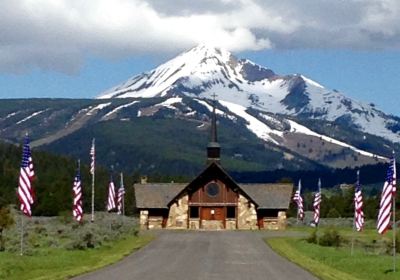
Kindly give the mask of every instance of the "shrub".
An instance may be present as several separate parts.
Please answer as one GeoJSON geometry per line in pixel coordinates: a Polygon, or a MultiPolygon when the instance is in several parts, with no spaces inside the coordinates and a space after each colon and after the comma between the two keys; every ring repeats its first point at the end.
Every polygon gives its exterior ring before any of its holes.
{"type": "MultiPolygon", "coordinates": [[[[386,241],[386,253],[391,255],[392,253],[393,255],[393,242],[391,239],[390,241],[386,241]]],[[[396,249],[396,253],[400,253],[400,232],[398,231],[397,230],[395,243],[396,249]]]]}
{"type": "Polygon", "coordinates": [[[14,224],[14,219],[8,207],[0,207],[0,251],[4,251],[5,249],[5,241],[3,235],[3,231],[4,231],[9,228],[14,224]]]}
{"type": "Polygon", "coordinates": [[[308,243],[316,244],[317,242],[317,230],[315,229],[316,230],[312,231],[310,235],[306,240],[308,243]]]}
{"type": "Polygon", "coordinates": [[[322,246],[335,247],[339,247],[344,240],[343,239],[340,235],[338,231],[338,230],[333,227],[328,227],[330,228],[325,229],[321,237],[320,236],[319,244],[322,246]]]}
{"type": "Polygon", "coordinates": [[[327,214],[327,217],[330,218],[336,218],[340,217],[340,214],[336,208],[331,208],[327,214]]]}

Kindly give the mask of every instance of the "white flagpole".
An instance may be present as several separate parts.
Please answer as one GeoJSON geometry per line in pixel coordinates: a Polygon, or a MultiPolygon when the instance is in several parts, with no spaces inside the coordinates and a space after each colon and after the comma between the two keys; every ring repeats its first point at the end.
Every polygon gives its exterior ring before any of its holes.
{"type": "MultiPolygon", "coordinates": [[[[395,202],[396,204],[395,196],[395,192],[394,194],[393,189],[395,188],[395,184],[393,187],[392,185],[392,193],[393,191],[392,198],[392,218],[393,226],[392,224],[393,238],[393,271],[396,272],[396,216],[395,218],[396,207],[395,202]]],[[[393,171],[395,180],[397,180],[396,167],[395,153],[393,150],[393,161],[394,159],[393,166],[393,171]]],[[[397,183],[398,182],[393,182],[393,184],[397,183]]]]}
{"type": "Polygon", "coordinates": [[[393,194],[393,202],[392,200],[393,208],[393,224],[392,228],[393,234],[393,271],[396,272],[396,227],[395,208],[395,197],[393,194]]]}
{"type": "MultiPolygon", "coordinates": [[[[299,179],[298,184],[298,194],[300,197],[301,193],[301,179],[299,179]]],[[[297,222],[295,223],[299,224],[299,206],[297,202],[297,222]]]]}
{"type": "MultiPolygon", "coordinates": [[[[125,198],[125,194],[123,194],[122,197],[122,216],[126,215],[125,214],[125,204],[124,202],[125,198]]],[[[123,174],[121,171],[121,186],[125,186],[123,184],[123,174]]],[[[124,191],[125,193],[125,189],[124,187],[124,191]]]]}
{"type": "MultiPolygon", "coordinates": [[[[316,233],[317,241],[317,245],[319,245],[319,224],[321,217],[320,218],[321,214],[320,208],[321,206],[320,207],[321,202],[318,207],[319,207],[318,219],[318,223],[316,225],[316,233]]],[[[322,203],[322,199],[321,184],[321,180],[319,177],[318,186],[318,190],[320,197],[322,203]]]]}
{"type": "MultiPolygon", "coordinates": [[[[94,207],[95,189],[95,167],[94,165],[92,176],[92,189],[91,206],[91,222],[94,222],[94,207]]],[[[92,141],[93,155],[93,161],[95,161],[95,139],[94,137],[92,141]]]]}
{"type": "Polygon", "coordinates": [[[23,222],[23,216],[24,216],[22,212],[21,217],[21,230],[20,245],[20,254],[22,257],[23,253],[23,237],[24,233],[23,222]]]}

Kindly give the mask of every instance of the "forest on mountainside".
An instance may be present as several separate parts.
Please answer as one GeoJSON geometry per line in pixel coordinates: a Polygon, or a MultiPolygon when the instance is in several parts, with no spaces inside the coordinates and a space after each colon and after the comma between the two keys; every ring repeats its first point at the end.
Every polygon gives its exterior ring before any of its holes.
{"type": "MultiPolygon", "coordinates": [[[[77,159],[71,158],[33,149],[32,153],[34,168],[36,175],[33,183],[36,193],[36,201],[33,207],[33,215],[42,216],[68,215],[72,207],[72,186],[77,166],[77,159]]],[[[322,217],[327,216],[329,212],[323,210],[330,205],[334,205],[339,214],[332,213],[343,217],[351,214],[351,195],[345,194],[338,186],[343,183],[347,183],[351,186],[355,181],[356,169],[327,169],[312,171],[288,171],[280,169],[275,171],[230,173],[235,180],[240,183],[291,182],[296,186],[298,179],[302,179],[303,190],[306,195],[305,199],[306,205],[310,195],[316,190],[318,177],[322,179],[322,186],[325,190],[329,189],[329,197],[324,198],[325,203],[321,210],[322,217]],[[347,205],[344,201],[348,201],[347,205]]],[[[19,202],[16,194],[22,151],[21,147],[0,142],[0,207],[8,205],[18,208],[19,202]]],[[[383,164],[361,167],[361,185],[369,185],[364,190],[365,198],[371,200],[368,206],[374,209],[367,210],[368,216],[372,216],[376,208],[386,171],[387,165],[383,164]]],[[[107,196],[107,189],[110,177],[110,169],[97,165],[96,170],[95,199],[95,211],[105,211],[107,196]]],[[[126,214],[131,215],[135,214],[133,183],[139,181],[141,175],[136,169],[124,174],[124,183],[126,191],[126,214]]],[[[81,164],[81,174],[83,190],[84,213],[90,212],[91,202],[91,178],[88,165],[81,164]]],[[[159,173],[155,173],[148,176],[150,182],[189,182],[194,178],[191,176],[172,176],[159,173]]],[[[115,169],[113,175],[115,186],[119,188],[119,170],[115,169]]]]}
{"type": "MultiPolygon", "coordinates": [[[[77,168],[77,159],[70,158],[39,151],[32,150],[32,155],[35,174],[33,184],[36,194],[36,200],[33,206],[33,215],[38,216],[53,216],[63,214],[72,210],[72,187],[77,168]]],[[[22,147],[0,142],[0,207],[8,205],[18,208],[19,204],[17,196],[17,190],[22,152],[22,147]]],[[[107,189],[110,178],[110,171],[103,167],[97,165],[96,170],[95,199],[95,207],[96,211],[104,211],[106,203],[107,189]]],[[[84,213],[90,212],[91,198],[91,178],[88,165],[81,165],[81,174],[83,195],[84,213]]],[[[134,198],[132,185],[135,177],[133,174],[125,174],[124,179],[124,183],[126,190],[126,214],[133,214],[134,210],[134,198]]],[[[119,172],[115,169],[113,177],[116,188],[120,186],[119,179],[119,172]]]]}

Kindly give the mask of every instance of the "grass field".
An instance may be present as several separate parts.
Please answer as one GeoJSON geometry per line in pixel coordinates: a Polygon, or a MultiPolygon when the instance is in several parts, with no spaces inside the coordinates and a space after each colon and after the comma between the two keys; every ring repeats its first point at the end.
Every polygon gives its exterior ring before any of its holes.
{"type": "MultiPolygon", "coordinates": [[[[344,229],[339,231],[342,236],[348,240],[340,247],[325,247],[309,243],[303,238],[273,238],[265,240],[275,251],[314,274],[321,279],[333,280],[334,279],[342,280],[361,279],[391,280],[400,279],[400,256],[398,256],[396,264],[397,268],[396,272],[392,271],[393,258],[389,255],[385,253],[383,246],[379,244],[384,244],[391,236],[390,232],[383,237],[377,235],[375,231],[371,230],[367,230],[362,233],[357,233],[354,252],[351,256],[351,239],[352,233],[351,229],[344,229]],[[370,244],[378,244],[374,247],[370,244]]],[[[303,228],[302,233],[306,233],[311,232],[310,228],[303,228]]]]}
{"type": "Polygon", "coordinates": [[[44,280],[49,280],[64,279],[81,274],[85,272],[92,271],[117,261],[121,259],[125,256],[147,244],[152,238],[148,236],[130,236],[115,242],[111,242],[98,248],[87,250],[71,250],[52,248],[37,250],[35,254],[30,256],[26,255],[21,256],[15,253],[6,252],[0,253],[0,279],[19,280],[27,279],[44,280]]]}
{"type": "Polygon", "coordinates": [[[5,251],[0,253],[0,279],[19,280],[27,279],[44,280],[64,279],[103,267],[121,259],[125,256],[142,247],[152,240],[151,235],[140,235],[137,229],[137,219],[132,217],[121,217],[113,213],[105,213],[97,212],[94,224],[86,220],[81,225],[63,217],[40,217],[24,218],[24,237],[23,256],[20,255],[20,217],[16,217],[17,224],[5,232],[5,251]]]}

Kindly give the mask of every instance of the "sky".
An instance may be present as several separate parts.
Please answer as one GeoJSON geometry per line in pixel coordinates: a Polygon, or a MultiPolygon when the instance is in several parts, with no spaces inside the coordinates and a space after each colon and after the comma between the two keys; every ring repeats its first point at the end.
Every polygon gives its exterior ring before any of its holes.
{"type": "Polygon", "coordinates": [[[43,97],[66,98],[92,98],[135,75],[153,68],[182,52],[200,44],[209,44],[229,50],[239,57],[247,58],[280,74],[300,73],[329,88],[339,90],[347,96],[361,101],[375,103],[382,111],[400,116],[400,1],[394,0],[201,0],[193,1],[173,0],[0,0],[0,98],[36,98],[43,97]]]}

